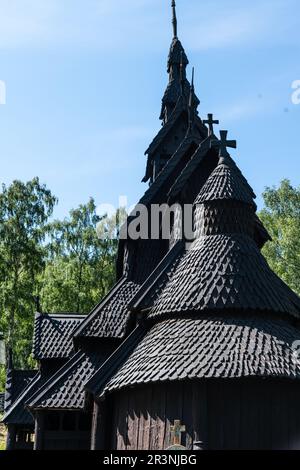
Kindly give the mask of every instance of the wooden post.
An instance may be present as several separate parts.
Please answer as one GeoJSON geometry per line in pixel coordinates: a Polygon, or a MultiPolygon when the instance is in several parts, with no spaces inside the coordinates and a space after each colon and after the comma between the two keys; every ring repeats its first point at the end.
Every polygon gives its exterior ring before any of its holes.
{"type": "Polygon", "coordinates": [[[208,443],[208,402],[207,398],[208,394],[207,388],[208,384],[204,381],[200,381],[198,382],[194,382],[193,387],[193,407],[194,411],[193,418],[194,422],[193,425],[194,429],[193,450],[202,450],[207,449],[208,443]]]}
{"type": "Polygon", "coordinates": [[[105,434],[105,419],[104,402],[97,403],[95,400],[93,410],[92,427],[91,446],[91,450],[105,450],[105,441],[106,443],[105,434]]]}
{"type": "Polygon", "coordinates": [[[15,450],[16,440],[17,432],[16,425],[10,424],[9,424],[7,428],[6,451],[7,450],[15,450]]]}
{"type": "Polygon", "coordinates": [[[35,435],[34,446],[34,450],[43,450],[44,446],[44,416],[43,412],[36,412],[35,417],[35,435]]]}

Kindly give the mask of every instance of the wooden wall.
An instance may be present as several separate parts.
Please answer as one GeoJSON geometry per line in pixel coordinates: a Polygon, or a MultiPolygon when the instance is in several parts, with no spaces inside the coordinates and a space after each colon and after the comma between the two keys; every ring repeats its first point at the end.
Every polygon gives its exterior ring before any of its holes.
{"type": "Polygon", "coordinates": [[[38,411],[35,416],[35,450],[89,450],[91,446],[91,415],[87,413],[72,411],[38,411]]]}
{"type": "Polygon", "coordinates": [[[113,408],[113,422],[111,426],[111,449],[128,450],[165,450],[171,443],[171,432],[170,427],[178,418],[186,427],[186,432],[182,436],[182,444],[192,450],[194,441],[203,441],[206,449],[300,449],[300,384],[295,381],[279,381],[281,380],[253,379],[213,380],[144,386],[118,392],[111,397],[113,408]]]}

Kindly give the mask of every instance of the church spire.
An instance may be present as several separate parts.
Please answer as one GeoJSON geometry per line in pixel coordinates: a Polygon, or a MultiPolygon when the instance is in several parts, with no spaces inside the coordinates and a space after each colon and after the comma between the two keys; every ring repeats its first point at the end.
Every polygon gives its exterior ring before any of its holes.
{"type": "Polygon", "coordinates": [[[172,20],[173,30],[173,37],[176,38],[177,38],[177,21],[176,8],[176,4],[175,0],[172,0],[172,10],[173,16],[172,20]]]}
{"type": "MultiPolygon", "coordinates": [[[[175,0],[172,0],[171,6],[172,10],[173,37],[169,53],[167,71],[169,75],[169,83],[163,97],[160,118],[164,124],[169,120],[169,118],[173,111],[180,96],[184,94],[188,97],[190,90],[190,85],[186,77],[186,69],[189,62],[184,49],[178,37],[176,6],[175,0]]],[[[199,100],[195,95],[194,99],[194,103],[196,107],[199,105],[199,100]]]]}

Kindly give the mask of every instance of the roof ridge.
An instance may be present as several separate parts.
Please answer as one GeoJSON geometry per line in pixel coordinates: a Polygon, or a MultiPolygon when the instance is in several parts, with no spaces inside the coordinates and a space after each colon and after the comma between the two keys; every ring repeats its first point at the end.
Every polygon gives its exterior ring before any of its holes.
{"type": "Polygon", "coordinates": [[[149,276],[142,285],[137,293],[132,300],[129,305],[129,309],[133,311],[139,308],[140,303],[158,281],[174,260],[179,254],[184,246],[184,242],[180,239],[168,252],[158,265],[149,276]]]}
{"type": "Polygon", "coordinates": [[[82,323],[73,331],[73,337],[75,338],[80,336],[80,335],[94,317],[98,314],[99,310],[99,309],[103,308],[106,304],[111,298],[120,286],[121,286],[126,282],[127,278],[126,276],[123,276],[101,300],[86,317],[82,323]]]}
{"type": "Polygon", "coordinates": [[[11,405],[5,413],[5,414],[2,420],[5,423],[9,417],[13,412],[27,393],[31,390],[36,383],[41,377],[40,371],[39,373],[38,371],[35,377],[33,377],[33,378],[28,385],[19,396],[15,402],[11,405]]]}
{"type": "Polygon", "coordinates": [[[139,324],[127,337],[121,344],[108,358],[103,364],[95,373],[85,384],[85,389],[89,392],[93,393],[97,393],[100,387],[108,380],[109,376],[113,374],[122,362],[140,340],[145,334],[148,328],[143,324],[139,324]],[[93,389],[96,379],[100,374],[100,379],[97,383],[97,387],[95,390],[93,389]]]}
{"type": "Polygon", "coordinates": [[[34,393],[29,402],[25,404],[26,408],[33,409],[36,402],[41,399],[43,395],[49,391],[64,375],[71,368],[76,366],[85,355],[84,351],[78,351],[59,369],[44,383],[42,387],[41,387],[34,393]]]}

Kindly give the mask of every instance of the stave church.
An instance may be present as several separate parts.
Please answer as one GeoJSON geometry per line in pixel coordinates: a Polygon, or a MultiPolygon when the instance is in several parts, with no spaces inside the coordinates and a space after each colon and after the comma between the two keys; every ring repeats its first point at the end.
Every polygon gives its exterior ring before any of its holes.
{"type": "MultiPolygon", "coordinates": [[[[227,138],[227,131],[216,132],[217,119],[211,114],[201,117],[194,81],[187,78],[188,58],[178,35],[176,5],[172,0],[173,36],[168,58],[167,69],[169,78],[160,113],[161,129],[147,148],[144,181],[149,186],[138,203],[147,209],[148,226],[151,227],[151,207],[155,205],[176,206],[171,222],[170,238],[163,237],[163,213],[158,238],[121,236],[118,247],[116,285],[88,315],[35,313],[33,354],[39,366],[37,371],[17,371],[10,356],[6,388],[4,422],[8,429],[7,449],[63,450],[157,450],[300,449],[300,361],[294,354],[293,343],[300,340],[300,299],[270,268],[260,251],[271,238],[256,213],[255,193],[227,150],[236,147],[236,142],[227,138]],[[185,207],[192,207],[193,238],[183,235],[185,207]]],[[[124,231],[139,216],[137,210],[128,216],[124,231]]]]}

